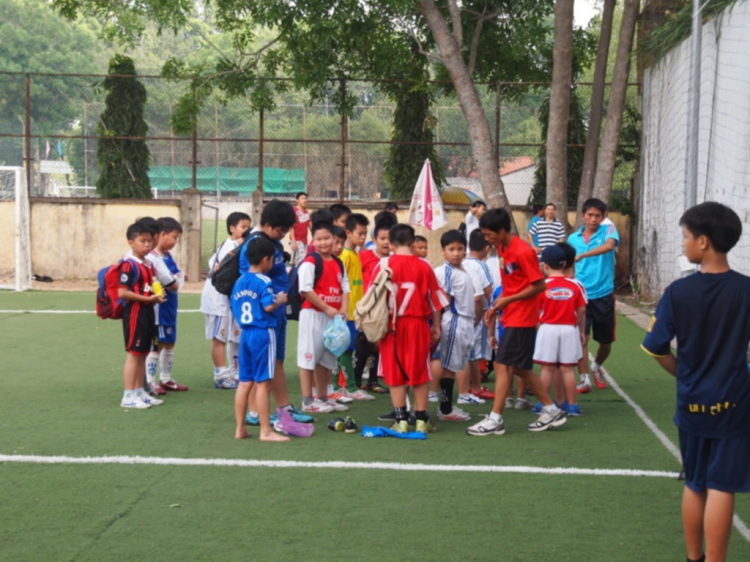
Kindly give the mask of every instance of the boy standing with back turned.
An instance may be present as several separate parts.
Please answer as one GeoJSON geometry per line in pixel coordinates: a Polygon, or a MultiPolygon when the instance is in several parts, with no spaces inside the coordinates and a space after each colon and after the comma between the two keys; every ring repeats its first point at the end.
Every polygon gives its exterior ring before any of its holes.
{"type": "Polygon", "coordinates": [[[727,254],[741,237],[742,225],[736,213],[726,206],[713,202],[706,202],[689,209],[682,216],[684,254],[690,262],[701,265],[699,272],[673,282],[664,292],[642,346],[663,368],[677,379],[677,401],[674,421],[678,428],[685,478],[682,502],[682,515],[688,562],[720,562],[726,559],[733,518],[735,492],[750,492],[750,379],[746,357],[750,336],[750,278],[729,269],[727,254]],[[677,357],[671,352],[670,342],[677,337],[677,357]]]}

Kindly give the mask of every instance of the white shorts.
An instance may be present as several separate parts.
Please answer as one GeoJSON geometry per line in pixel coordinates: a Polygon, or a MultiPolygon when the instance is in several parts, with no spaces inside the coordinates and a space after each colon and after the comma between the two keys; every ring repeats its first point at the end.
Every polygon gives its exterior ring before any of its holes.
{"type": "Polygon", "coordinates": [[[478,325],[474,326],[474,342],[469,361],[490,360],[492,356],[492,350],[489,343],[489,332],[488,327],[483,318],[478,325]]]}
{"type": "Polygon", "coordinates": [[[572,366],[577,364],[582,356],[582,350],[578,326],[572,325],[541,324],[537,332],[533,361],[540,364],[572,366]]]}
{"type": "Polygon", "coordinates": [[[474,330],[473,319],[463,317],[449,313],[444,313],[441,324],[440,354],[442,367],[455,373],[462,370],[467,366],[472,349],[474,340],[474,330]]]}
{"type": "Polygon", "coordinates": [[[204,314],[205,318],[205,335],[206,339],[211,340],[216,339],[224,343],[230,342],[235,343],[240,343],[241,329],[232,315],[226,316],[213,315],[209,314],[204,314]]]}
{"type": "Polygon", "coordinates": [[[324,346],[323,335],[327,327],[333,321],[324,313],[313,309],[303,308],[300,312],[298,326],[297,364],[299,368],[313,370],[319,364],[327,369],[334,369],[337,364],[337,358],[324,346]]]}
{"type": "Polygon", "coordinates": [[[300,241],[296,241],[292,246],[292,254],[291,265],[294,266],[299,265],[305,258],[307,254],[307,244],[300,241]]]}

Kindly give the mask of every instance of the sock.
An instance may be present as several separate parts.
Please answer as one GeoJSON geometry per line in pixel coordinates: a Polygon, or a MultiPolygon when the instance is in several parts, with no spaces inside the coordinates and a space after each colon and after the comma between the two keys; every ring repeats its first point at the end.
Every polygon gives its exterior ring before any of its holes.
{"type": "Polygon", "coordinates": [[[454,384],[455,383],[454,379],[447,378],[443,378],[439,381],[441,390],[440,401],[440,412],[447,415],[452,411],[452,399],[454,384]]]}
{"type": "Polygon", "coordinates": [[[408,416],[408,412],[405,405],[401,407],[395,407],[394,409],[396,422],[398,422],[407,420],[408,416]]]}
{"type": "Polygon", "coordinates": [[[156,371],[159,364],[160,353],[157,351],[151,351],[148,355],[146,361],[146,379],[150,386],[155,382],[156,371]]]}
{"type": "Polygon", "coordinates": [[[170,349],[162,349],[159,356],[160,362],[160,380],[163,382],[168,382],[172,379],[171,373],[173,362],[174,352],[174,348],[170,349]]]}
{"type": "Polygon", "coordinates": [[[339,358],[339,363],[346,377],[346,389],[350,392],[356,392],[358,386],[355,379],[354,372],[353,351],[347,350],[339,358]]]}
{"type": "Polygon", "coordinates": [[[494,422],[498,423],[502,421],[502,416],[499,414],[492,411],[489,415],[489,419],[493,421],[494,422]]]}
{"type": "Polygon", "coordinates": [[[327,390],[327,394],[326,398],[332,394],[334,393],[334,386],[332,385],[328,385],[327,390]]]}
{"type": "Polygon", "coordinates": [[[228,341],[226,345],[230,368],[236,370],[238,369],[238,359],[239,343],[230,341],[228,341]]]}
{"type": "Polygon", "coordinates": [[[133,399],[134,395],[134,391],[132,390],[125,390],[123,396],[123,400],[127,401],[131,401],[133,399]]]}
{"type": "Polygon", "coordinates": [[[258,412],[256,411],[249,411],[248,414],[249,417],[254,418],[258,418],[259,416],[258,412]]]}
{"type": "Polygon", "coordinates": [[[556,413],[559,409],[559,407],[554,401],[552,405],[543,407],[543,411],[547,413],[556,413]]]}
{"type": "Polygon", "coordinates": [[[302,402],[304,406],[309,406],[313,403],[314,399],[313,396],[305,396],[307,397],[303,397],[302,402]]]}
{"type": "Polygon", "coordinates": [[[595,361],[591,363],[591,371],[599,371],[597,370],[602,366],[595,361]]]}
{"type": "Polygon", "coordinates": [[[687,557],[687,562],[705,562],[705,554],[698,559],[694,560],[687,557]]]}
{"type": "Polygon", "coordinates": [[[314,385],[311,389],[312,393],[312,397],[317,398],[319,398],[316,387],[314,385]]]}
{"type": "Polygon", "coordinates": [[[590,385],[591,380],[590,382],[589,374],[587,373],[582,373],[580,376],[580,381],[581,383],[585,383],[590,385]]]}
{"type": "Polygon", "coordinates": [[[428,411],[424,410],[422,411],[416,411],[415,414],[417,420],[428,421],[429,421],[429,415],[428,411]]]}
{"type": "Polygon", "coordinates": [[[142,387],[140,388],[134,389],[134,397],[138,399],[139,399],[143,398],[144,394],[144,388],[142,387]]]}

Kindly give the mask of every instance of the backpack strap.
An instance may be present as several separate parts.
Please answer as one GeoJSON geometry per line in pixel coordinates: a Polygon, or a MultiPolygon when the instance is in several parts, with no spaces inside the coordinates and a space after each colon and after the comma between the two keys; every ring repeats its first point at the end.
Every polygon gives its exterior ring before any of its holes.
{"type": "Polygon", "coordinates": [[[310,255],[314,258],[314,277],[313,290],[322,276],[324,266],[322,257],[316,252],[312,252],[310,255]]]}

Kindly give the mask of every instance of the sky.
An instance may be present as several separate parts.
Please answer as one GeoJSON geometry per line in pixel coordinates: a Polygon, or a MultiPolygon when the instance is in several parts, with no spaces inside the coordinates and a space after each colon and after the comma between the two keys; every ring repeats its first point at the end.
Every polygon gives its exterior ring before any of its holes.
{"type": "Polygon", "coordinates": [[[597,14],[599,10],[597,8],[600,4],[600,0],[575,0],[574,9],[574,25],[578,27],[586,27],[591,18],[597,14]]]}

